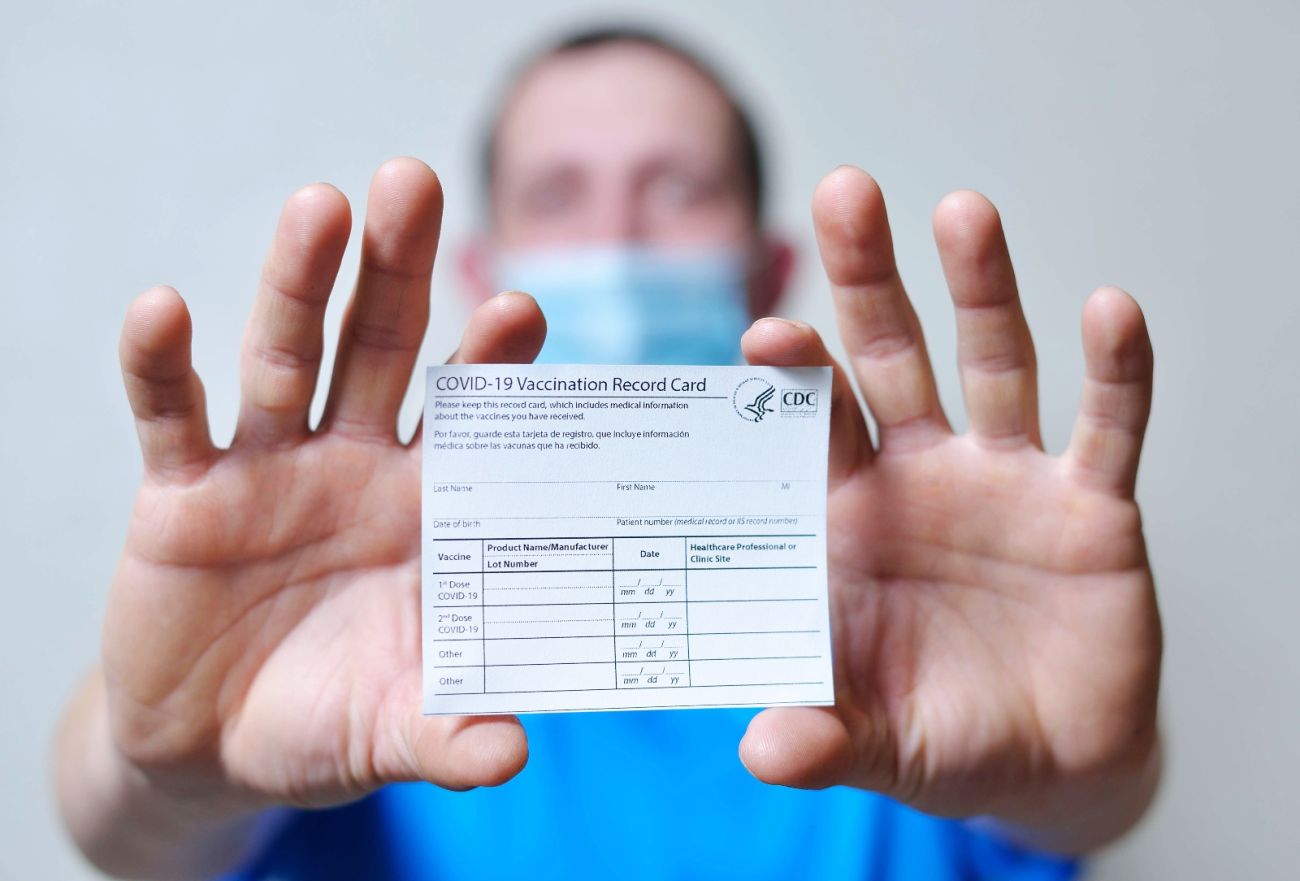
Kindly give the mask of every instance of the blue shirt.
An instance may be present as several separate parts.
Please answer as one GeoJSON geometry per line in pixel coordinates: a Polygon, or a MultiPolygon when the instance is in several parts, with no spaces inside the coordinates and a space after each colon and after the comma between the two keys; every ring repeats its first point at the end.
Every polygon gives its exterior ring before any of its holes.
{"type": "Polygon", "coordinates": [[[768,785],[751,778],[735,752],[753,710],[689,710],[554,714],[522,717],[531,744],[529,764],[515,779],[501,786],[456,793],[427,784],[393,784],[351,806],[298,813],[252,865],[227,877],[228,881],[332,881],[336,879],[553,879],[565,878],[672,879],[709,878],[907,879],[1043,881],[1075,878],[1075,861],[1025,851],[971,829],[961,822],[926,816],[874,794],[844,787],[809,792],[768,785]]]}

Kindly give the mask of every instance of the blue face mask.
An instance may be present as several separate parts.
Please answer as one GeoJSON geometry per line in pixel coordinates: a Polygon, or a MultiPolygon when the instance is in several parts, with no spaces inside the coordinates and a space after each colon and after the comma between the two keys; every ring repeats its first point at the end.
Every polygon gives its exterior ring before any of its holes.
{"type": "Polygon", "coordinates": [[[548,333],[537,363],[735,364],[740,361],[739,338],[751,322],[747,304],[745,252],[738,248],[679,249],[618,245],[517,251],[498,254],[493,266],[497,289],[524,290],[535,297],[547,319],[548,333]]]}

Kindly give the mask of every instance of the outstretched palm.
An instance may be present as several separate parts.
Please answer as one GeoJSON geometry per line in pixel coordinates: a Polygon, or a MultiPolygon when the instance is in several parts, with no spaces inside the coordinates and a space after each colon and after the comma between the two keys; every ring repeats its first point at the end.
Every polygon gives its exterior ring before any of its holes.
{"type": "MultiPolygon", "coordinates": [[[[350,232],[349,208],[341,193],[321,184],[296,193],[285,207],[246,334],[241,361],[242,409],[232,448],[217,451],[209,439],[201,387],[190,365],[188,313],[173,290],[155,288],[134,303],[122,337],[123,370],[145,453],[146,473],[114,587],[104,634],[105,673],[115,738],[125,754],[163,783],[186,787],[206,778],[252,805],[278,801],[320,805],[349,799],[387,780],[428,779],[454,788],[502,781],[516,772],[527,755],[522,731],[514,719],[425,719],[419,712],[419,448],[398,442],[395,419],[427,324],[429,279],[439,232],[442,193],[432,171],[414,160],[394,160],[380,169],[372,183],[359,281],[345,321],[322,426],[308,430],[308,410],[321,357],[324,308],[350,232]]],[[[545,329],[533,302],[517,295],[495,299],[472,318],[457,358],[464,360],[531,361],[545,329]]]]}
{"type": "MultiPolygon", "coordinates": [[[[828,513],[837,703],[833,710],[778,709],[757,716],[741,749],[748,766],[761,778],[802,787],[846,783],[884,791],[925,810],[962,815],[986,813],[1048,823],[1145,761],[1153,750],[1161,630],[1132,486],[1150,398],[1151,354],[1140,312],[1128,296],[1110,287],[1093,294],[1084,313],[1084,340],[1088,369],[1079,421],[1069,450],[1059,459],[1043,453],[1038,429],[1034,355],[996,210],[977,193],[955,193],[936,212],[936,236],[957,311],[962,379],[971,429],[954,436],[941,410],[921,333],[895,269],[884,205],[874,181],[855,169],[839,169],[823,182],[813,204],[822,257],[834,289],[840,330],[859,385],[881,431],[874,448],[847,379],[836,366],[828,513]]],[[[760,322],[744,340],[750,360],[784,364],[831,362],[821,342],[807,326],[760,322]]]]}

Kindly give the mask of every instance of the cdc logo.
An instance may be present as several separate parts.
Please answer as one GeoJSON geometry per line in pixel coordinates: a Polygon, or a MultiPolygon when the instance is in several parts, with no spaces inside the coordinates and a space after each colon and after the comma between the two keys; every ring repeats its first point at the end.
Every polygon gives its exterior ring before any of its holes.
{"type": "Polygon", "coordinates": [[[811,416],[817,412],[818,400],[818,394],[816,389],[804,389],[788,388],[781,390],[779,407],[782,415],[811,416]]]}

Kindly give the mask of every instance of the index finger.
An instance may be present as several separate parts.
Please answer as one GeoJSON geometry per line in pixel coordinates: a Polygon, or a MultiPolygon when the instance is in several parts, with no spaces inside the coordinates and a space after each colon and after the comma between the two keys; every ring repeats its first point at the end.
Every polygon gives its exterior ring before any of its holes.
{"type": "MultiPolygon", "coordinates": [[[[472,314],[466,326],[460,345],[446,362],[450,364],[499,363],[530,363],[541,349],[546,334],[546,322],[535,300],[529,294],[507,290],[482,303],[472,314]]],[[[418,445],[424,424],[422,418],[409,444],[418,445]]]]}

